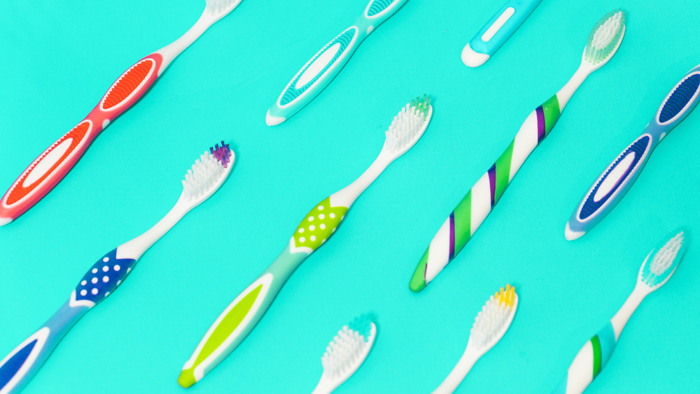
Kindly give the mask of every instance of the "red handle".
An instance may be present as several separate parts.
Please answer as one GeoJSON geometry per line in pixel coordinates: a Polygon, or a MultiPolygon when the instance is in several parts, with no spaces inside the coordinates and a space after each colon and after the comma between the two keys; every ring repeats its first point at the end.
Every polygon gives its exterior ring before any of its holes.
{"type": "Polygon", "coordinates": [[[86,118],[37,157],[12,185],[0,201],[0,225],[8,223],[27,211],[52,190],[68,173],[82,156],[96,136],[112,121],[136,102],[150,87],[158,77],[158,72],[162,63],[162,55],[155,53],[140,60],[121,75],[112,85],[96,107],[90,112],[86,118]]]}

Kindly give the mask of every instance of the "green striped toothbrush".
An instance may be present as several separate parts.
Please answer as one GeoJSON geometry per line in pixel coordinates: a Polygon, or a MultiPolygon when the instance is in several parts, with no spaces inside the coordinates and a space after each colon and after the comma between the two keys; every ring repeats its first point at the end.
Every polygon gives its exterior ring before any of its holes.
{"type": "Polygon", "coordinates": [[[378,157],[356,181],[317,204],[306,216],[296,230],[285,248],[269,267],[242,292],[234,300],[221,314],[203,337],[190,358],[185,364],[177,382],[184,388],[188,388],[200,380],[215,367],[242,342],[266,312],[286,281],[300,264],[332,235],[353,203],[366,188],[380,175],[387,166],[410,149],[424,133],[432,116],[432,109],[429,98],[425,96],[406,105],[394,119],[388,129],[383,147],[378,157]]]}
{"type": "Polygon", "coordinates": [[[410,290],[418,292],[424,289],[463,248],[500,199],[514,176],[526,159],[551,131],[572,96],[589,75],[604,65],[613,57],[620,45],[624,36],[626,15],[624,10],[616,10],[608,14],[595,25],[589,36],[587,44],[584,49],[580,66],[570,80],[562,89],[543,104],[530,113],[513,140],[506,150],[472,188],[443,223],[419,262],[409,283],[410,290]]]}

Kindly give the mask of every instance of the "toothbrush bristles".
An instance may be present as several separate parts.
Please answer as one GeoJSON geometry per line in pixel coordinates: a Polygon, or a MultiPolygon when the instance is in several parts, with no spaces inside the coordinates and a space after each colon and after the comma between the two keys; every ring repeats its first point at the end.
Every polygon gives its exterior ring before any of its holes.
{"type": "Polygon", "coordinates": [[[183,187],[183,197],[190,201],[194,200],[202,196],[219,183],[227,168],[231,163],[231,151],[228,145],[222,141],[220,146],[217,144],[207,152],[205,151],[195,162],[185,175],[185,179],[182,181],[183,187]]]}
{"type": "Polygon", "coordinates": [[[430,97],[424,94],[423,98],[418,97],[402,108],[398,115],[394,117],[391,124],[385,133],[386,139],[386,143],[385,148],[390,152],[395,152],[400,150],[415,141],[422,131],[427,120],[430,106],[430,97]]]}
{"type": "Polygon", "coordinates": [[[609,56],[615,49],[621,39],[626,20],[626,11],[619,9],[609,13],[596,24],[590,34],[588,40],[585,50],[585,58],[591,65],[596,65],[607,60],[609,56]]]}
{"type": "Polygon", "coordinates": [[[482,308],[475,319],[470,335],[470,342],[479,349],[487,346],[504,331],[507,327],[505,326],[513,312],[515,301],[515,288],[508,284],[505,289],[502,288],[491,297],[482,308]]]}

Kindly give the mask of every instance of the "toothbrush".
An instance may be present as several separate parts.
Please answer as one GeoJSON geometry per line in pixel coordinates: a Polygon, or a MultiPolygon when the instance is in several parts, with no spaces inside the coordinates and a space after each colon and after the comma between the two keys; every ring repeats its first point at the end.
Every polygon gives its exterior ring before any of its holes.
{"type": "Polygon", "coordinates": [[[322,358],[323,372],[321,379],[312,394],[330,394],[339,386],[347,380],[362,364],[372,348],[376,335],[376,326],[368,318],[362,317],[356,319],[348,325],[343,327],[329,344],[322,358]]]}
{"type": "Polygon", "coordinates": [[[607,363],[615,348],[620,335],[631,316],[646,296],[660,287],[673,275],[685,252],[684,231],[680,232],[659,248],[652,250],[644,261],[639,272],[635,288],[621,308],[607,324],[583,346],[574,359],[567,373],[552,394],[578,394],[583,393],[593,380],[597,376],[607,363]],[[651,261],[649,259],[656,249],[651,261]]]}
{"type": "Polygon", "coordinates": [[[318,95],[333,80],[359,46],[372,31],[396,12],[408,0],[370,0],[363,14],[358,17],[353,24],[338,35],[320,50],[301,68],[284,89],[276,101],[269,109],[266,115],[266,124],[271,127],[281,124],[300,110],[318,95]]]}
{"type": "Polygon", "coordinates": [[[285,248],[266,270],[244,290],[233,301],[219,316],[201,340],[188,361],[183,366],[178,382],[183,388],[188,388],[200,380],[215,367],[243,341],[265,313],[282,287],[297,267],[332,235],[353,203],[360,195],[383,171],[391,163],[410,149],[424,133],[432,117],[432,109],[429,98],[424,97],[405,106],[394,119],[386,133],[386,139],[377,159],[370,166],[356,181],[317,204],[306,216],[299,225],[285,248]]]}
{"type": "Polygon", "coordinates": [[[461,58],[464,64],[469,67],[478,67],[484,64],[514,33],[530,15],[542,0],[509,0],[488,22],[464,48],[461,55],[461,58]]]}
{"type": "Polygon", "coordinates": [[[174,59],[188,47],[212,25],[232,11],[242,0],[206,0],[206,7],[198,21],[181,37],[169,45],[141,59],[121,75],[111,86],[95,108],[76,126],[60,138],[35,159],[11,186],[0,201],[0,226],[10,223],[31,208],[52,190],[68,173],[76,164],[99,133],[105,129],[118,116],[136,103],[146,92],[174,59]]]}
{"type": "Polygon", "coordinates": [[[614,55],[621,44],[625,31],[625,11],[617,10],[608,14],[595,25],[589,36],[587,45],[584,50],[580,66],[568,83],[558,92],[529,115],[507,149],[464,197],[442,225],[419,262],[408,286],[414,293],[423,290],[438,274],[463,248],[500,199],[514,176],[526,159],[551,131],[563,110],[577,89],[591,73],[605,65],[614,55]]]}
{"type": "Polygon", "coordinates": [[[455,367],[433,394],[450,394],[454,392],[469,372],[475,363],[495,345],[504,335],[512,323],[518,304],[518,297],[513,286],[507,285],[505,292],[503,288],[488,300],[477,316],[473,325],[466,349],[455,367]]]}
{"type": "Polygon", "coordinates": [[[586,193],[571,216],[565,228],[565,236],[567,240],[573,240],[581,237],[598,224],[619,202],[631,187],[643,169],[654,149],[671,130],[684,120],[697,105],[700,89],[700,64],[679,81],[668,94],[657,111],[654,117],[646,127],[640,136],[636,139],[618,155],[596,180],[586,193]]]}
{"type": "Polygon", "coordinates": [[[205,152],[195,163],[185,176],[183,182],[183,191],[174,207],[153,227],[143,234],[107,253],[92,266],[72,292],[68,301],[37,331],[18,346],[0,362],[0,394],[19,393],[38,371],[60,341],[81,317],[117,289],[133,268],[143,253],[175,225],[184,215],[207,199],[219,188],[231,171],[234,158],[233,152],[222,141],[222,147],[211,148],[211,153],[205,152]]]}

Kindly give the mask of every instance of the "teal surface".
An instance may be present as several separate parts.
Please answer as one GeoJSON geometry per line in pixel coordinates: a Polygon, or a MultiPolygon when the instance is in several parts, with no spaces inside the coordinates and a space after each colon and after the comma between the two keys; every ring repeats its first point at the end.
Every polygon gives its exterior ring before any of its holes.
{"type": "MultiPolygon", "coordinates": [[[[514,322],[502,341],[476,365],[457,393],[551,393],[584,342],[612,317],[632,290],[642,260],[661,239],[680,225],[690,230],[690,245],[673,279],[646,299],[630,320],[611,359],[586,393],[695,392],[698,352],[700,249],[693,236],[700,231],[698,139],[700,112],[693,113],[664,140],[627,196],[591,233],[573,243],[564,240],[564,226],[576,203],[605,165],[642,131],[671,87],[700,60],[699,4],[680,0],[646,2],[598,0],[579,2],[545,0],[487,65],[471,70],[460,62],[461,50],[504,1],[411,0],[365,42],[332,84],[295,117],[275,128],[265,126],[265,111],[304,62],[365,10],[365,0],[245,1],[176,60],[142,100],[109,126],[60,186],[18,220],[0,230],[0,359],[39,327],[60,307],[95,258],[148,229],[170,209],[181,191],[180,179],[200,152],[224,138],[236,152],[236,165],[227,182],[210,200],[194,210],[144,255],[122,287],[75,326],[23,393],[185,393],[175,382],[182,366],[215,318],[283,249],[301,219],[316,202],[352,182],[378,154],[391,119],[408,100],[424,93],[433,95],[434,117],[422,140],[394,164],[360,197],[332,239],[296,270],[265,317],[240,347],[189,392],[194,393],[309,393],[323,373],[320,358],[335,332],[360,313],[377,316],[378,338],[365,364],[336,393],[428,393],[438,386],[463,353],[474,317],[488,297],[506,283],[515,285],[521,301],[514,322]],[[564,111],[555,130],[528,159],[493,212],[459,256],[421,294],[410,293],[407,282],[427,245],[453,207],[506,147],[530,112],[563,86],[578,66],[589,31],[602,16],[620,5],[629,10],[628,31],[616,57],[587,80],[564,111]]],[[[33,1],[10,0],[0,3],[0,76],[0,188],[4,191],[35,157],[88,113],[117,76],[135,61],[177,38],[199,18],[204,2],[175,0],[33,1]]]]}

